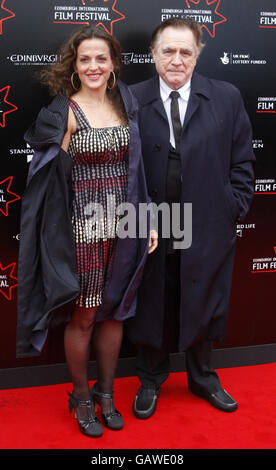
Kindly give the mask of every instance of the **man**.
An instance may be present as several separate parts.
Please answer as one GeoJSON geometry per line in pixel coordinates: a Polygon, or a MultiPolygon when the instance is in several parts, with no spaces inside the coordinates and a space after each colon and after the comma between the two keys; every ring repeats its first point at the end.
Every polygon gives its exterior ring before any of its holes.
{"type": "Polygon", "coordinates": [[[194,71],[202,46],[200,25],[189,19],[172,19],[160,24],[153,34],[151,47],[157,73],[153,78],[132,86],[132,90],[138,99],[140,111],[139,121],[147,183],[150,196],[157,207],[165,202],[172,208],[172,203],[180,203],[180,212],[183,220],[184,203],[192,203],[192,244],[182,249],[177,249],[172,232],[169,239],[162,237],[162,227],[158,224],[159,235],[158,248],[148,257],[139,294],[136,316],[128,322],[128,332],[133,343],[139,345],[137,355],[137,371],[141,384],[133,406],[135,417],[148,418],[154,413],[161,385],[169,375],[169,354],[178,342],[178,351],[185,351],[188,386],[193,393],[207,400],[215,407],[224,411],[234,411],[237,407],[236,401],[223,389],[218,376],[211,364],[212,340],[220,341],[224,338],[226,326],[236,239],[236,221],[242,219],[248,211],[253,193],[253,160],[251,126],[239,92],[232,84],[203,77],[194,71]]]}

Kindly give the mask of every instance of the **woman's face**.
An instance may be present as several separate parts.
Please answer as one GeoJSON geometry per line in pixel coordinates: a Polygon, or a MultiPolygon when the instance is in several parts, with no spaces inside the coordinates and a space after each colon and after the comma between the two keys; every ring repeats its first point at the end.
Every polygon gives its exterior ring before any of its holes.
{"type": "Polygon", "coordinates": [[[97,38],[86,39],[81,42],[77,50],[77,56],[75,66],[75,72],[77,72],[80,80],[82,89],[98,91],[102,90],[105,91],[110,74],[114,68],[110,53],[109,46],[105,40],[97,38]]]}

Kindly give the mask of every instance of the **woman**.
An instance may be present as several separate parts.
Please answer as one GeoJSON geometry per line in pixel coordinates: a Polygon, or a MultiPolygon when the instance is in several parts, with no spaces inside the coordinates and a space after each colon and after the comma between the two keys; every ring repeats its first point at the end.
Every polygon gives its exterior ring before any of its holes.
{"type": "MultiPolygon", "coordinates": [[[[31,344],[37,349],[41,349],[42,338],[54,308],[64,304],[76,295],[74,288],[67,290],[61,299],[47,300],[50,307],[27,327],[24,309],[28,304],[28,316],[32,317],[30,303],[24,284],[24,261],[30,246],[26,233],[30,230],[29,219],[24,222],[24,214],[29,211],[28,200],[45,186],[43,201],[37,210],[42,221],[46,219],[40,241],[46,232],[55,229],[46,243],[40,242],[40,271],[49,278],[49,250],[54,252],[55,268],[61,264],[63,276],[71,275],[69,284],[73,285],[72,261],[64,262],[70,255],[70,243],[66,234],[65,223],[57,218],[65,215],[55,215],[60,209],[60,203],[50,202],[51,198],[62,199],[63,195],[58,196],[61,180],[65,186],[68,179],[68,154],[71,161],[71,175],[73,192],[72,223],[79,289],[73,313],[65,329],[64,341],[66,358],[73,381],[73,391],[69,396],[69,411],[74,410],[81,431],[88,436],[101,436],[103,429],[95,413],[95,402],[100,405],[104,425],[115,430],[123,428],[122,416],[115,408],[113,400],[113,382],[122,340],[122,321],[135,314],[135,295],[145,262],[146,252],[151,253],[157,246],[156,232],[150,231],[148,248],[141,240],[117,237],[119,217],[110,212],[110,200],[116,207],[127,202],[147,201],[136,116],[137,112],[136,103],[128,88],[118,80],[121,66],[120,43],[101,29],[86,27],[73,35],[63,48],[60,63],[43,73],[43,82],[48,84],[52,92],[56,97],[48,108],[41,111],[36,122],[25,135],[26,140],[37,150],[38,157],[33,159],[29,174],[29,191],[24,196],[19,264],[19,277],[21,281],[18,298],[18,356],[28,355],[23,329],[28,330],[31,344]],[[98,372],[97,381],[90,391],[88,386],[87,366],[92,332],[98,372]],[[95,208],[99,205],[101,209],[99,217],[95,219],[95,208]],[[60,236],[61,242],[57,244],[55,234],[60,236]],[[48,195],[50,185],[56,188],[48,195]],[[52,223],[53,216],[59,223],[52,223]]],[[[48,298],[52,295],[53,277],[43,281],[43,287],[48,286],[48,298]]],[[[38,288],[32,288],[31,292],[37,292],[38,288]]],[[[37,308],[39,295],[35,303],[37,308]]]]}

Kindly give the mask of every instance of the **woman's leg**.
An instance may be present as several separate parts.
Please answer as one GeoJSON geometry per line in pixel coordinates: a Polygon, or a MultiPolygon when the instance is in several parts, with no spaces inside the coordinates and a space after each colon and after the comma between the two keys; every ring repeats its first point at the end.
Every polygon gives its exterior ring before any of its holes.
{"type": "MultiPolygon", "coordinates": [[[[113,388],[113,382],[116,370],[119,355],[122,341],[123,327],[122,322],[112,320],[97,323],[95,327],[93,342],[96,356],[98,374],[97,390],[102,393],[111,393],[113,388]]],[[[110,413],[110,400],[105,398],[101,398],[101,407],[103,413],[110,413]]]]}
{"type": "Polygon", "coordinates": [[[91,308],[79,307],[77,306],[71,320],[67,325],[65,330],[64,339],[65,355],[73,383],[73,393],[74,397],[80,400],[87,400],[91,398],[88,383],[87,369],[90,349],[90,342],[95,322],[95,318],[97,307],[91,308]]]}

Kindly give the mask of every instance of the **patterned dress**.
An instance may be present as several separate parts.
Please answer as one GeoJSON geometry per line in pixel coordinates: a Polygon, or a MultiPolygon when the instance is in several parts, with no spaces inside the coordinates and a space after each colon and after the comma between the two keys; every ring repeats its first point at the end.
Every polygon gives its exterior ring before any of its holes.
{"type": "Polygon", "coordinates": [[[76,118],[77,124],[77,130],[71,137],[68,152],[73,159],[72,174],[72,180],[74,195],[72,221],[75,240],[77,263],[77,270],[80,286],[80,295],[77,301],[77,305],[85,307],[93,307],[98,306],[102,303],[105,281],[111,263],[116,241],[116,233],[119,217],[116,213],[116,208],[126,201],[128,180],[129,136],[129,126],[125,125],[103,128],[92,128],[81,108],[74,100],[70,99],[69,104],[76,118]]]}

